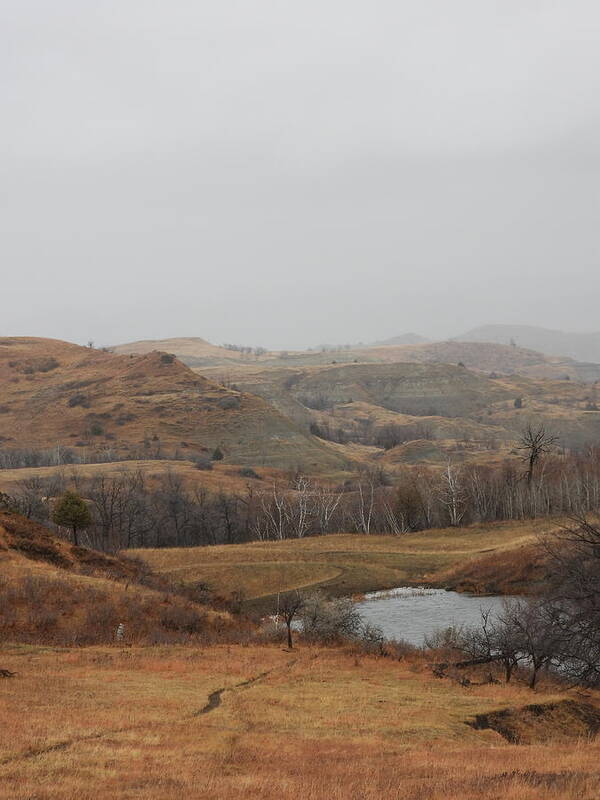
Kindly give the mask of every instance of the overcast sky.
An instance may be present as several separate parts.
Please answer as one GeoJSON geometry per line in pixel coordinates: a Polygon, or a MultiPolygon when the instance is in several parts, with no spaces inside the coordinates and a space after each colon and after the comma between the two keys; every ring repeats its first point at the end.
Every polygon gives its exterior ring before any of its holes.
{"type": "Polygon", "coordinates": [[[521,322],[577,330],[597,330],[600,289],[600,4],[595,0],[301,0],[4,0],[0,5],[0,240],[2,309],[0,335],[39,335],[100,344],[170,336],[201,336],[213,341],[284,347],[377,340],[410,330],[443,338],[482,323],[521,322]]]}

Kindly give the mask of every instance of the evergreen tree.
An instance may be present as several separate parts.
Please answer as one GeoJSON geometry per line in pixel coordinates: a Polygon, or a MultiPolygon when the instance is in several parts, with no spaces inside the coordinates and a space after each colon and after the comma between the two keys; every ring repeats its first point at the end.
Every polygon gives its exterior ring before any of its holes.
{"type": "Polygon", "coordinates": [[[57,503],[52,514],[52,519],[54,523],[62,527],[69,527],[72,531],[74,544],[78,546],[78,531],[88,528],[92,523],[92,517],[87,505],[81,497],[75,492],[67,491],[60,499],[57,503]]]}

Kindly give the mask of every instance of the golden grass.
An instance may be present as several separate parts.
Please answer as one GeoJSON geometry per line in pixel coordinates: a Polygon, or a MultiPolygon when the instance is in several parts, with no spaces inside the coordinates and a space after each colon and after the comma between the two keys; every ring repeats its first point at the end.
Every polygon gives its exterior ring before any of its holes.
{"type": "Polygon", "coordinates": [[[214,462],[212,470],[198,470],[191,461],[173,460],[137,460],[89,464],[75,464],[62,466],[36,467],[9,469],[0,470],[0,491],[11,492],[24,480],[49,478],[59,471],[63,473],[69,486],[75,486],[77,481],[86,480],[96,477],[115,478],[127,473],[141,473],[152,487],[169,471],[176,477],[181,479],[188,489],[202,488],[214,493],[221,491],[244,494],[250,484],[255,490],[282,480],[288,474],[273,467],[261,467],[256,469],[261,479],[249,478],[239,474],[242,467],[214,462]]]}
{"type": "Polygon", "coordinates": [[[227,800],[243,797],[271,800],[355,800],[442,800],[548,800],[562,798],[596,799],[600,795],[599,744],[588,742],[512,746],[493,731],[476,731],[466,724],[476,714],[501,708],[557,699],[551,685],[534,695],[521,685],[462,686],[433,678],[419,655],[400,662],[302,646],[292,653],[275,646],[215,646],[208,648],[94,648],[74,650],[5,645],[0,652],[0,666],[17,672],[16,678],[0,681],[0,799],[5,800],[132,800],[180,800],[181,796],[227,800]],[[225,687],[220,706],[205,714],[198,714],[213,691],[225,687]]]}
{"type": "Polygon", "coordinates": [[[128,552],[148,563],[152,570],[188,582],[205,581],[221,595],[242,589],[250,599],[267,598],[278,592],[304,587],[326,587],[327,591],[338,594],[351,594],[431,581],[439,571],[467,562],[485,553],[507,551],[535,541],[537,535],[553,528],[555,524],[545,519],[521,523],[499,523],[473,526],[457,529],[437,529],[398,536],[339,534],[276,542],[260,542],[199,548],[140,549],[128,552]]]}

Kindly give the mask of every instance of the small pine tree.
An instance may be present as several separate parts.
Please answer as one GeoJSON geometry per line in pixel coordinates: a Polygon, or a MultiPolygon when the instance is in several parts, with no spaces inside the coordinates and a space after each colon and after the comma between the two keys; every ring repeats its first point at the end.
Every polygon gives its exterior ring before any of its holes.
{"type": "Polygon", "coordinates": [[[92,523],[92,517],[87,505],[84,501],[77,493],[68,491],[58,501],[52,513],[52,519],[54,523],[62,527],[67,527],[72,529],[74,545],[78,545],[78,531],[88,528],[92,523]]]}
{"type": "Polygon", "coordinates": [[[218,461],[223,460],[224,456],[224,455],[221,449],[217,446],[213,452],[212,456],[212,460],[214,461],[218,461]]]}

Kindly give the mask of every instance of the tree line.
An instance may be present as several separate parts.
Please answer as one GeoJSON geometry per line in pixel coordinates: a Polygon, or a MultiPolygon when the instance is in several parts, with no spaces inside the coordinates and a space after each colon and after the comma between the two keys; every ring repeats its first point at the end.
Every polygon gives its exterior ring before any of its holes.
{"type": "Polygon", "coordinates": [[[48,477],[32,477],[18,483],[5,503],[31,518],[48,523],[57,500],[69,489],[79,494],[87,502],[92,520],[82,537],[82,543],[104,550],[139,547],[196,546],[260,540],[279,540],[345,531],[367,534],[400,534],[422,529],[567,514],[583,514],[600,509],[600,447],[589,447],[585,452],[568,455],[549,454],[550,439],[542,447],[536,436],[530,446],[523,440],[522,460],[505,462],[496,466],[447,464],[443,469],[421,466],[410,468],[392,478],[383,469],[365,469],[340,486],[328,486],[298,474],[270,485],[249,479],[243,492],[213,491],[187,483],[182,476],[169,469],[151,479],[141,471],[125,469],[112,474],[83,478],[63,467],[48,477]]]}

